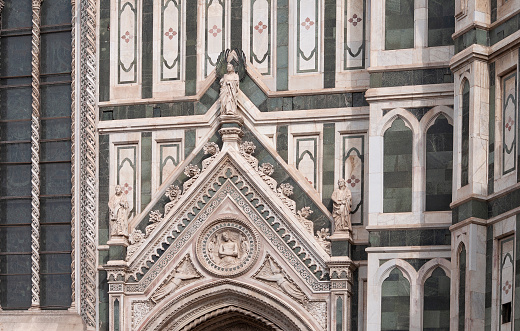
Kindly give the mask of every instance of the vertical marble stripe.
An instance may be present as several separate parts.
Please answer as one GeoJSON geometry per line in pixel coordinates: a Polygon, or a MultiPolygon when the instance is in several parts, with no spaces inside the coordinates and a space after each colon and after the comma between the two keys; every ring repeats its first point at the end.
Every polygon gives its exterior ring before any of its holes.
{"type": "Polygon", "coordinates": [[[110,51],[111,53],[110,44],[110,22],[111,0],[100,0],[99,37],[99,101],[110,101],[110,51]]]}
{"type": "Polygon", "coordinates": [[[502,133],[503,149],[502,153],[503,159],[502,158],[503,175],[507,174],[515,170],[516,166],[516,144],[517,136],[516,138],[517,110],[517,96],[516,92],[517,80],[516,72],[515,72],[503,78],[502,83],[503,98],[502,101],[502,133]]]}
{"type": "Polygon", "coordinates": [[[143,0],[142,9],[142,84],[142,99],[152,98],[153,86],[153,11],[153,0],[143,0]]]}
{"type": "Polygon", "coordinates": [[[274,27],[271,17],[272,5],[272,0],[251,0],[250,29],[250,60],[254,67],[261,73],[265,75],[271,74],[271,68],[272,54],[271,45],[272,31],[274,27]]]}
{"type": "Polygon", "coordinates": [[[32,0],[32,59],[31,63],[32,69],[32,105],[31,128],[31,207],[32,205],[31,217],[31,291],[32,296],[31,303],[31,309],[39,309],[40,303],[40,277],[39,273],[40,269],[40,212],[40,146],[40,36],[41,14],[41,0],[32,0]]]}
{"type": "Polygon", "coordinates": [[[320,21],[319,16],[319,8],[317,0],[297,0],[297,18],[296,22],[297,33],[296,66],[296,70],[298,73],[311,72],[317,72],[318,70],[320,21]]]}
{"type": "Polygon", "coordinates": [[[365,0],[345,0],[345,5],[343,21],[344,27],[344,69],[347,70],[364,68],[365,64],[365,37],[366,15],[366,5],[365,0]]]}
{"type": "Polygon", "coordinates": [[[494,160],[495,126],[495,63],[489,63],[489,80],[490,84],[489,93],[489,140],[488,163],[488,194],[492,194],[494,191],[494,160]]]}
{"type": "Polygon", "coordinates": [[[323,160],[331,160],[330,162],[323,162],[323,170],[322,174],[323,178],[322,183],[322,201],[325,206],[330,210],[332,210],[332,202],[330,198],[334,190],[334,180],[335,164],[332,160],[335,160],[335,123],[327,123],[323,125],[323,160]]]}
{"type": "Polygon", "coordinates": [[[276,65],[277,69],[276,74],[276,89],[279,91],[288,90],[288,35],[289,23],[288,25],[289,9],[288,0],[277,0],[277,16],[276,41],[277,45],[276,54],[276,65]]]}
{"type": "Polygon", "coordinates": [[[227,2],[224,0],[205,0],[205,46],[204,77],[207,77],[215,67],[219,54],[225,49],[227,28],[226,23],[226,6],[227,2]]]}
{"type": "MultiPolygon", "coordinates": [[[[76,0],[71,0],[71,15],[72,19],[71,34],[73,37],[71,44],[71,97],[71,305],[70,310],[76,312],[76,234],[76,195],[78,191],[76,184],[76,163],[78,159],[76,157],[76,0]]],[[[1,16],[0,18],[0,27],[1,25],[1,16]]]]}
{"type": "Polygon", "coordinates": [[[493,283],[492,279],[493,261],[493,225],[487,227],[486,242],[486,264],[485,302],[485,330],[491,330],[491,321],[492,299],[492,291],[493,283]]]}
{"type": "Polygon", "coordinates": [[[325,15],[324,26],[324,88],[335,88],[336,53],[336,6],[336,0],[325,0],[325,6],[324,15],[325,15]]]}
{"type": "Polygon", "coordinates": [[[187,158],[194,149],[195,148],[196,140],[196,130],[185,130],[184,137],[184,158],[187,158]]]}
{"type": "Polygon", "coordinates": [[[196,95],[197,75],[197,18],[198,16],[197,11],[199,6],[194,5],[190,6],[186,6],[186,25],[185,60],[185,95],[196,95]]]}
{"type": "Polygon", "coordinates": [[[288,126],[284,125],[280,125],[282,126],[277,126],[276,135],[276,149],[281,158],[287,163],[288,161],[288,126]]]}
{"type": "Polygon", "coordinates": [[[99,186],[99,206],[98,231],[99,245],[105,245],[108,240],[109,234],[109,212],[108,208],[109,194],[109,171],[110,167],[109,144],[109,135],[99,135],[99,170],[98,174],[99,186]]]}
{"type": "Polygon", "coordinates": [[[242,4],[243,0],[231,0],[231,28],[230,32],[231,36],[231,49],[236,49],[234,48],[242,49],[242,4]]]}
{"type": "MultiPolygon", "coordinates": [[[[520,94],[520,83],[517,77],[517,85],[516,89],[517,101],[517,121],[520,120],[520,97],[518,97],[520,94]]],[[[520,143],[518,143],[518,137],[520,137],[520,125],[517,125],[517,164],[519,168],[520,166],[520,143]]],[[[520,47],[517,51],[518,55],[517,76],[518,77],[520,77],[520,47]]],[[[517,182],[520,182],[520,169],[519,171],[517,167],[517,182]]]]}
{"type": "MultiPolygon", "coordinates": [[[[515,264],[516,268],[515,273],[514,300],[513,304],[514,308],[514,314],[513,312],[515,329],[516,331],[519,325],[520,327],[520,268],[517,266],[520,266],[520,243],[517,237],[515,243],[516,247],[515,252],[515,264]]],[[[516,234],[518,234],[520,230],[520,214],[516,214],[516,234]]]]}
{"type": "Polygon", "coordinates": [[[141,211],[145,208],[151,200],[151,184],[152,162],[152,132],[141,132],[141,165],[140,169],[141,175],[141,211]]]}

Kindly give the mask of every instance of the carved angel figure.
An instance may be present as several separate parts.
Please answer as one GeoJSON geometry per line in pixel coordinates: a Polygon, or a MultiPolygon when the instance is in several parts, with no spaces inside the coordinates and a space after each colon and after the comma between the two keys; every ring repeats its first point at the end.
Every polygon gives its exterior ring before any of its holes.
{"type": "Polygon", "coordinates": [[[189,164],[185,169],[184,174],[189,177],[191,178],[184,182],[183,187],[183,192],[185,193],[198,177],[200,174],[200,170],[197,165],[189,164]]]}
{"type": "Polygon", "coordinates": [[[259,172],[262,178],[269,186],[272,190],[276,191],[277,182],[271,177],[270,177],[273,173],[274,172],[274,168],[272,164],[268,163],[263,163],[260,168],[259,172]]]}
{"type": "Polygon", "coordinates": [[[267,268],[268,272],[263,274],[257,274],[256,278],[271,282],[276,282],[279,287],[285,292],[294,298],[302,302],[306,301],[308,299],[303,292],[294,285],[294,284],[287,280],[284,274],[280,268],[274,263],[271,258],[267,258],[269,263],[267,268]]]}
{"type": "Polygon", "coordinates": [[[170,185],[166,191],[165,194],[171,200],[165,206],[165,215],[167,215],[168,214],[179,199],[181,195],[181,191],[179,187],[175,185],[170,185]]]}
{"type": "Polygon", "coordinates": [[[304,226],[308,232],[312,235],[313,233],[313,222],[307,219],[313,212],[310,207],[305,207],[303,208],[297,212],[297,218],[304,226]]]}
{"type": "Polygon", "coordinates": [[[296,213],[296,202],[289,198],[293,193],[293,187],[291,184],[287,183],[281,183],[277,190],[277,194],[280,198],[290,209],[293,213],[296,213]]]}
{"type": "Polygon", "coordinates": [[[325,251],[330,255],[331,253],[331,242],[328,240],[330,235],[329,228],[321,228],[323,229],[317,231],[316,234],[315,238],[325,251]]]}
{"type": "Polygon", "coordinates": [[[240,146],[240,153],[253,168],[258,171],[258,160],[254,157],[251,155],[255,152],[256,147],[253,142],[249,141],[244,141],[240,146]]]}
{"type": "Polygon", "coordinates": [[[174,271],[173,276],[170,281],[155,292],[151,298],[154,303],[158,302],[168,295],[173,292],[178,288],[182,281],[201,277],[194,271],[190,270],[188,261],[186,261],[181,265],[174,271]]]}
{"type": "Polygon", "coordinates": [[[109,200],[108,204],[110,211],[110,236],[121,236],[128,237],[128,222],[129,206],[127,198],[120,185],[116,185],[115,189],[115,193],[109,200]]]}
{"type": "Polygon", "coordinates": [[[213,161],[216,157],[220,150],[218,145],[213,142],[209,142],[205,144],[203,148],[205,156],[206,155],[208,154],[212,155],[208,158],[202,161],[202,171],[204,171],[213,161]]]}
{"type": "Polygon", "coordinates": [[[347,188],[346,183],[344,179],[340,179],[338,182],[338,188],[334,190],[331,198],[333,202],[333,215],[335,226],[335,231],[346,231],[351,230],[351,216],[352,198],[351,191],[347,188]]]}

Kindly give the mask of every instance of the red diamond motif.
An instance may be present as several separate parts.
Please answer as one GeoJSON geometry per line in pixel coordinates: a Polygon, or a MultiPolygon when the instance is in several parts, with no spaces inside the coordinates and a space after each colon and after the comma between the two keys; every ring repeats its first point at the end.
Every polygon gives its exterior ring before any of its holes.
{"type": "Polygon", "coordinates": [[[166,35],[171,41],[176,34],[177,36],[177,32],[173,30],[174,29],[170,27],[168,31],[165,33],[165,37],[166,35]]]}
{"type": "Polygon", "coordinates": [[[355,26],[360,22],[362,21],[362,18],[358,17],[357,14],[355,14],[347,21],[351,23],[352,23],[353,26],[355,26]]]}
{"type": "Polygon", "coordinates": [[[215,25],[210,29],[207,31],[215,37],[222,31],[221,29],[216,26],[218,25],[215,25]]]}
{"type": "Polygon", "coordinates": [[[512,131],[510,130],[512,129],[514,124],[514,120],[510,117],[509,116],[508,121],[505,126],[508,131],[512,131]]]}
{"type": "Polygon", "coordinates": [[[132,186],[127,183],[126,182],[123,186],[123,191],[126,195],[127,194],[132,190],[132,186]]]}
{"type": "Polygon", "coordinates": [[[264,22],[260,21],[259,21],[257,25],[253,28],[259,32],[257,33],[262,33],[267,27],[268,26],[262,23],[264,22]]]}
{"type": "Polygon", "coordinates": [[[122,39],[127,43],[131,42],[129,41],[134,37],[129,33],[131,32],[127,31],[122,35],[121,39],[122,39]]]}
{"type": "Polygon", "coordinates": [[[305,27],[305,29],[309,30],[312,25],[314,25],[314,23],[308,16],[301,24],[301,26],[305,27]]]}
{"type": "Polygon", "coordinates": [[[360,180],[361,179],[356,178],[355,175],[352,175],[351,178],[347,179],[347,181],[345,181],[353,187],[355,187],[358,182],[359,184],[360,180]]]}

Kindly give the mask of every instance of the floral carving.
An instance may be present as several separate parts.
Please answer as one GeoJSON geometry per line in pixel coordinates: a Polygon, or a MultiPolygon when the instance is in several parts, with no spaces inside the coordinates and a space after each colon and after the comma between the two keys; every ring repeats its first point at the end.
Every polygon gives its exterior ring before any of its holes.
{"type": "Polygon", "coordinates": [[[128,261],[131,256],[136,252],[144,241],[145,237],[143,233],[139,230],[138,229],[134,229],[131,234],[130,233],[129,240],[130,246],[128,246],[127,251],[126,260],[128,261]]]}
{"type": "Polygon", "coordinates": [[[206,155],[211,155],[210,157],[202,161],[202,171],[206,170],[207,168],[213,161],[217,156],[217,155],[220,151],[219,147],[216,143],[212,142],[209,142],[205,144],[203,148],[205,156],[206,155]]]}
{"type": "Polygon", "coordinates": [[[313,222],[309,220],[308,219],[308,218],[313,212],[310,207],[305,207],[298,211],[297,212],[297,218],[304,226],[307,231],[312,235],[313,233],[313,222]]]}
{"type": "Polygon", "coordinates": [[[293,187],[291,184],[287,183],[281,183],[277,190],[277,194],[280,198],[289,208],[293,213],[296,213],[296,202],[289,198],[293,193],[293,187]]]}
{"type": "Polygon", "coordinates": [[[259,171],[260,175],[262,178],[269,186],[273,191],[276,191],[277,183],[278,182],[271,177],[269,177],[273,174],[274,170],[274,166],[272,164],[268,163],[263,163],[260,168],[259,171]]]}
{"type": "Polygon", "coordinates": [[[244,141],[240,146],[240,153],[253,168],[253,169],[258,170],[258,160],[254,157],[251,155],[255,152],[256,147],[253,142],[249,141],[244,141]]]}
{"type": "Polygon", "coordinates": [[[151,211],[149,215],[149,222],[150,224],[146,227],[145,232],[146,232],[145,237],[147,238],[150,234],[162,220],[162,215],[159,210],[154,210],[156,211],[151,211]]]}
{"type": "Polygon", "coordinates": [[[331,243],[329,240],[330,233],[329,228],[321,228],[323,229],[317,231],[316,234],[315,238],[323,249],[330,255],[331,253],[331,243]]]}
{"type": "Polygon", "coordinates": [[[173,207],[180,198],[180,197],[182,193],[179,187],[175,185],[170,185],[166,191],[165,194],[170,200],[165,206],[165,215],[166,215],[171,211],[173,207]]]}
{"type": "Polygon", "coordinates": [[[190,177],[183,185],[183,193],[185,193],[191,186],[199,176],[201,171],[200,170],[197,165],[189,164],[185,169],[184,174],[189,177],[190,177]]]}

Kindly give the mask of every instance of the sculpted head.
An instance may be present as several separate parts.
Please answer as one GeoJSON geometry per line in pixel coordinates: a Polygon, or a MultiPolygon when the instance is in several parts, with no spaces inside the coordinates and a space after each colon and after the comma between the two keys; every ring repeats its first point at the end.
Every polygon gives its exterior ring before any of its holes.
{"type": "Polygon", "coordinates": [[[227,72],[230,73],[234,72],[234,68],[232,64],[228,62],[227,67],[227,72]]]}
{"type": "Polygon", "coordinates": [[[229,241],[229,236],[227,231],[226,231],[222,233],[222,240],[226,242],[229,241]]]}
{"type": "Polygon", "coordinates": [[[343,188],[346,187],[346,181],[344,179],[340,179],[339,181],[338,179],[338,186],[339,188],[343,188]]]}
{"type": "Polygon", "coordinates": [[[116,185],[115,190],[115,194],[118,195],[122,194],[122,189],[121,185],[116,185]]]}

